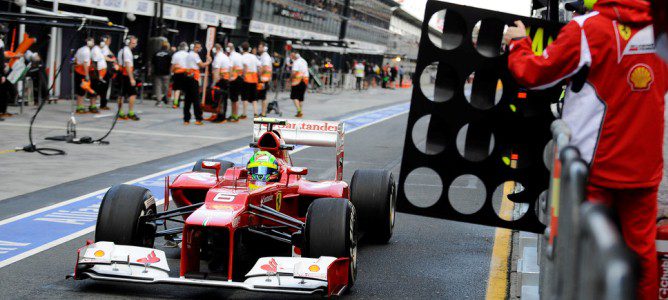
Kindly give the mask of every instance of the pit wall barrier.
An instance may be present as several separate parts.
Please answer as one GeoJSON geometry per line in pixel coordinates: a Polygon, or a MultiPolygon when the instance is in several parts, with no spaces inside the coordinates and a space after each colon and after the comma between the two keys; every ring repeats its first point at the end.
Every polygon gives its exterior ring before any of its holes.
{"type": "MultiPolygon", "coordinates": [[[[539,219],[546,227],[544,234],[532,237],[521,234],[519,251],[518,276],[520,291],[515,291],[525,299],[608,299],[613,300],[634,299],[637,274],[635,257],[625,244],[612,214],[606,206],[586,201],[586,188],[588,172],[588,165],[581,157],[578,148],[569,145],[570,131],[567,125],[561,120],[555,120],[551,126],[553,138],[546,150],[544,157],[551,172],[549,192],[546,197],[541,198],[537,207],[539,219]],[[537,264],[533,269],[526,265],[532,261],[537,264]],[[536,238],[533,244],[531,238],[536,238]]],[[[668,241],[668,229],[665,236],[668,241]]],[[[668,252],[666,256],[668,266],[668,252]]]]}

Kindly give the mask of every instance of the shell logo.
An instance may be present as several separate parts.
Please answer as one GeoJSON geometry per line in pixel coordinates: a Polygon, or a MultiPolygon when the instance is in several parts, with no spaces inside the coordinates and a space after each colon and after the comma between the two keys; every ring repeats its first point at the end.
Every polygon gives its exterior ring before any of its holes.
{"type": "Polygon", "coordinates": [[[94,252],[94,256],[97,257],[103,257],[105,254],[105,252],[101,250],[96,250],[98,251],[94,252]]]}
{"type": "Polygon", "coordinates": [[[654,80],[654,75],[652,69],[648,65],[642,64],[637,64],[630,69],[628,76],[628,81],[630,86],[633,91],[645,91],[649,90],[654,80]]]}
{"type": "Polygon", "coordinates": [[[310,265],[312,266],[308,266],[310,267],[308,268],[310,272],[316,272],[320,271],[320,267],[317,265],[310,265]]]}

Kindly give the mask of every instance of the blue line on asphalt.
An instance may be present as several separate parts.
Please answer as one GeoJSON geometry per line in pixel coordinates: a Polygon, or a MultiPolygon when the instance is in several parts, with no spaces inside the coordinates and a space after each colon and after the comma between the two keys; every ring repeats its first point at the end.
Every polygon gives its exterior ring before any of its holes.
{"type": "MultiPolygon", "coordinates": [[[[40,249],[50,244],[58,244],[77,237],[79,233],[95,225],[99,206],[106,190],[102,190],[67,204],[43,211],[7,222],[0,221],[0,268],[46,249],[40,249]]],[[[406,112],[409,108],[409,103],[404,103],[361,114],[344,120],[346,132],[350,132],[362,127],[406,112]]],[[[172,179],[179,174],[189,171],[193,167],[189,165],[166,173],[162,172],[153,175],[132,184],[149,189],[156,198],[162,198],[164,191],[164,177],[169,175],[172,179]]],[[[221,159],[232,161],[238,164],[243,164],[245,159],[249,158],[253,150],[249,148],[229,152],[213,157],[221,159]]]]}

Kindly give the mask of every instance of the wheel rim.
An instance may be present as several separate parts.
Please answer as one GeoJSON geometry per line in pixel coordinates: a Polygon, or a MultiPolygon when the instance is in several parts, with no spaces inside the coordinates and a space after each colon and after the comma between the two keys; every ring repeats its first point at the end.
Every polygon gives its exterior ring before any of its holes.
{"type": "MultiPolygon", "coordinates": [[[[145,227],[138,223],[139,234],[141,238],[141,242],[143,246],[152,246],[154,241],[154,237],[147,232],[145,232],[145,227]]],[[[148,208],[141,211],[139,220],[140,218],[144,216],[155,214],[155,212],[152,208],[148,208]]]]}

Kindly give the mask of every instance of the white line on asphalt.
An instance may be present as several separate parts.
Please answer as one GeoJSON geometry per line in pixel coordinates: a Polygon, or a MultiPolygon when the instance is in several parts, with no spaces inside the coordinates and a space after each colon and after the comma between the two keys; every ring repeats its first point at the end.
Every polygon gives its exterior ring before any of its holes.
{"type": "Polygon", "coordinates": [[[0,262],[0,268],[21,260],[28,257],[39,253],[61,244],[67,242],[90,232],[94,230],[95,225],[71,234],[43,245],[22,253],[18,255],[12,257],[4,261],[0,262]]]}
{"type": "MultiPolygon", "coordinates": [[[[156,136],[165,137],[190,138],[207,139],[221,141],[236,139],[238,137],[221,138],[223,137],[208,136],[185,134],[162,133],[158,132],[142,131],[122,130],[116,129],[111,133],[124,133],[138,135],[156,136]]],[[[83,127],[76,127],[79,133],[88,131],[93,132],[103,132],[107,133],[108,129],[93,128],[83,127]]],[[[32,128],[39,129],[62,129],[62,126],[44,125],[36,125],[32,128]]],[[[0,126],[25,127],[29,127],[29,124],[4,123],[0,123],[0,126]]]]}
{"type": "Polygon", "coordinates": [[[92,117],[96,118],[113,117],[116,115],[112,113],[108,113],[106,114],[97,114],[92,117]]]}
{"type": "MultiPolygon", "coordinates": [[[[33,255],[47,250],[51,248],[74,239],[91,232],[95,230],[95,225],[82,230],[22,253],[8,259],[0,262],[0,269],[8,265],[33,255]]],[[[99,193],[105,192],[109,188],[104,188],[72,199],[19,215],[0,221],[0,225],[4,224],[32,216],[45,211],[79,201],[99,193]]],[[[151,174],[126,182],[126,184],[131,184],[139,182],[149,178],[159,176],[192,165],[194,162],[189,163],[151,174]]],[[[402,111],[402,112],[394,114],[365,125],[349,130],[346,134],[354,132],[370,126],[407,113],[409,111],[402,111]]],[[[223,156],[242,151],[248,147],[242,147],[213,156],[212,158],[223,156]]],[[[370,112],[358,114],[340,121],[349,120],[361,115],[371,114],[379,110],[387,109],[387,107],[370,112]]],[[[303,146],[291,152],[294,153],[310,148],[310,146],[303,146]]]]}

